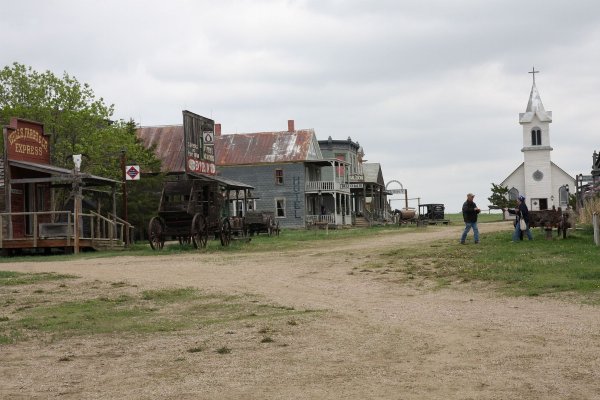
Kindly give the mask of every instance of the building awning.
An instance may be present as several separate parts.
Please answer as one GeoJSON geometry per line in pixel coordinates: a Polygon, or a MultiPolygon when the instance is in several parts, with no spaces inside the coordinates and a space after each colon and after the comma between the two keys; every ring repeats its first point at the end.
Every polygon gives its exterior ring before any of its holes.
{"type": "Polygon", "coordinates": [[[241,182],[236,181],[231,179],[225,178],[221,176],[200,174],[198,173],[189,172],[188,175],[195,179],[200,179],[210,181],[214,181],[224,185],[230,190],[244,190],[248,189],[250,190],[254,189],[254,187],[241,182]]]}
{"type": "MultiPolygon", "coordinates": [[[[9,160],[8,162],[9,166],[50,175],[48,178],[33,178],[11,179],[11,183],[22,183],[45,182],[56,184],[68,184],[73,182],[74,178],[74,171],[68,169],[46,164],[41,164],[24,161],[9,160]]],[[[80,172],[79,176],[86,186],[115,186],[122,183],[121,182],[111,179],[80,172]]]]}

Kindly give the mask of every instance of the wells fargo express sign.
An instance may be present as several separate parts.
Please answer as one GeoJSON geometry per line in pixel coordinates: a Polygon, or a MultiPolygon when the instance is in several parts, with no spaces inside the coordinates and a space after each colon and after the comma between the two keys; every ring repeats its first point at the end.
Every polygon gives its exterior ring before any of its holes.
{"type": "Polygon", "coordinates": [[[12,118],[9,126],[5,127],[4,134],[5,146],[9,160],[29,161],[37,163],[50,164],[50,156],[48,139],[43,130],[43,125],[35,122],[12,118]]]}

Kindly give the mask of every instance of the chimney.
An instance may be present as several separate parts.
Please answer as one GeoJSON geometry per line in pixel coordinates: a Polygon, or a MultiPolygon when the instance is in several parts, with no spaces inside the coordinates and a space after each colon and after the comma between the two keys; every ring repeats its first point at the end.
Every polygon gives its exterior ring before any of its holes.
{"type": "Polygon", "coordinates": [[[221,125],[220,123],[216,123],[214,127],[215,132],[214,133],[215,137],[220,136],[221,136],[221,125]]]}
{"type": "Polygon", "coordinates": [[[294,124],[294,120],[288,120],[288,132],[294,132],[295,130],[294,124]]]}

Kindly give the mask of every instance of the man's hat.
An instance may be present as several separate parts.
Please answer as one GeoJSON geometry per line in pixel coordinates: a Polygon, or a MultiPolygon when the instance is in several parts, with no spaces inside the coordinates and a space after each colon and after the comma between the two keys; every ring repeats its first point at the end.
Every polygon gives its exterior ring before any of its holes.
{"type": "Polygon", "coordinates": [[[525,196],[522,195],[521,194],[518,198],[519,201],[523,202],[525,200],[525,196]]]}
{"type": "Polygon", "coordinates": [[[469,193],[468,192],[467,197],[473,197],[476,196],[472,193],[469,193]]]}

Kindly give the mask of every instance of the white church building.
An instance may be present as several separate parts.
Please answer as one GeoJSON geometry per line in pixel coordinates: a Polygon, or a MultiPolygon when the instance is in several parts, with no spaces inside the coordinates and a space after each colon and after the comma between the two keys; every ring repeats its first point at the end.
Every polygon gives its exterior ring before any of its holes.
{"type": "Polygon", "coordinates": [[[520,195],[525,196],[528,208],[535,211],[559,207],[566,208],[568,204],[569,190],[575,190],[575,179],[551,161],[550,153],[553,149],[550,144],[550,136],[549,125],[552,121],[552,112],[544,109],[535,81],[535,69],[533,69],[533,84],[525,112],[519,114],[519,122],[522,127],[523,146],[521,150],[524,156],[524,161],[499,185],[509,188],[509,199],[514,200],[520,195]]]}

